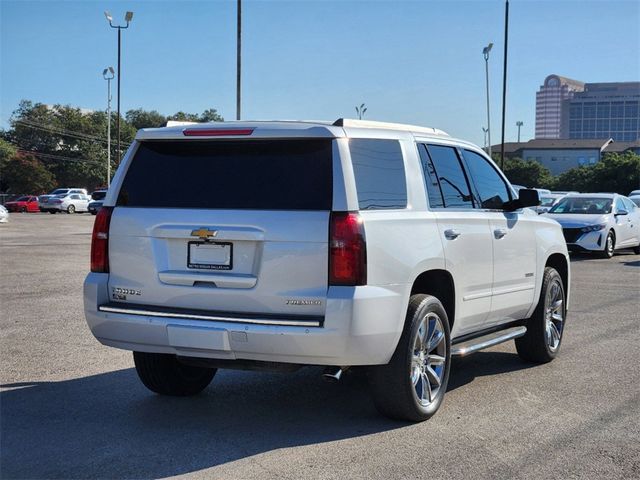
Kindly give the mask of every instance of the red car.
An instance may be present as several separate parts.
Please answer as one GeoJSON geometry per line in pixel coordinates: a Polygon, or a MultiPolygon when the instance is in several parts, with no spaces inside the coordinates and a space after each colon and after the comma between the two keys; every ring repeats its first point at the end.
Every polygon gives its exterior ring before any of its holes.
{"type": "Polygon", "coordinates": [[[9,202],[6,202],[4,206],[11,212],[39,212],[38,200],[38,196],[23,196],[9,202]]]}

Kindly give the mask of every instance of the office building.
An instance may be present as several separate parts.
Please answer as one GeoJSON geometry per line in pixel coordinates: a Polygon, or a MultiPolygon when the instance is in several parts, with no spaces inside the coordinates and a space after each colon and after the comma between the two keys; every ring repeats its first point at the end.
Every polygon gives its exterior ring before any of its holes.
{"type": "Polygon", "coordinates": [[[618,82],[616,83],[586,83],[582,92],[577,92],[570,98],[563,101],[561,129],[560,138],[579,139],[594,139],[611,138],[616,142],[632,142],[640,138],[640,82],[618,82]]]}
{"type": "Polygon", "coordinates": [[[584,83],[582,82],[553,74],[546,77],[544,83],[536,94],[535,139],[556,139],[561,137],[561,130],[563,102],[573,97],[575,93],[584,90],[584,83]]]}

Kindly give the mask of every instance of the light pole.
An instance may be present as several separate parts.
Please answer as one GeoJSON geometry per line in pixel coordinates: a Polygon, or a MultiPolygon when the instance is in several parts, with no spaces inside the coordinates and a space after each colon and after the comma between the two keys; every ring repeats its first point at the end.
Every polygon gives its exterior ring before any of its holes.
{"type": "Polygon", "coordinates": [[[241,28],[242,24],[241,19],[241,0],[237,0],[237,67],[236,90],[236,120],[240,120],[241,116],[241,28]]]}
{"type": "Polygon", "coordinates": [[[518,133],[517,140],[519,144],[520,142],[520,130],[523,125],[523,123],[522,121],[518,121],[517,120],[516,125],[518,128],[518,133]]]}
{"type": "Polygon", "coordinates": [[[107,82],[108,87],[107,106],[107,151],[108,155],[107,162],[107,188],[110,188],[111,166],[111,101],[112,97],[111,92],[111,81],[114,77],[114,70],[111,66],[104,69],[103,72],[103,77],[107,82]]]}
{"type": "Polygon", "coordinates": [[[117,141],[118,163],[119,163],[121,154],[120,135],[120,111],[121,95],[120,91],[121,71],[121,29],[127,29],[133,17],[133,12],[127,11],[125,15],[126,26],[113,25],[113,19],[111,15],[107,10],[104,14],[109,23],[110,27],[117,29],[118,34],[117,35],[117,117],[116,121],[117,141]]]}
{"type": "Polygon", "coordinates": [[[485,61],[486,87],[487,118],[487,126],[486,135],[488,139],[488,154],[491,158],[492,151],[491,153],[490,119],[490,108],[489,85],[489,71],[488,67],[489,53],[493,47],[493,43],[489,43],[486,47],[483,48],[483,54],[485,61]]]}
{"type": "Polygon", "coordinates": [[[484,134],[484,148],[486,152],[487,150],[487,137],[489,130],[488,128],[482,127],[482,130],[484,134]]]}

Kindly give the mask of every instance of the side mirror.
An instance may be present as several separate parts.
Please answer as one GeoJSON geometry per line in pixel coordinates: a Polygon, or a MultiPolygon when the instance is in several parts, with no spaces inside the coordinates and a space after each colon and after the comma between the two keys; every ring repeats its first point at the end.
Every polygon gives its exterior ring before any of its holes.
{"type": "Polygon", "coordinates": [[[538,191],[534,189],[523,189],[525,188],[519,190],[518,194],[518,198],[511,201],[507,202],[503,205],[503,208],[508,211],[513,211],[522,208],[527,207],[538,206],[540,202],[538,191]]]}
{"type": "Polygon", "coordinates": [[[622,215],[620,216],[628,215],[628,212],[625,210],[618,210],[616,214],[617,215],[622,215]]]}

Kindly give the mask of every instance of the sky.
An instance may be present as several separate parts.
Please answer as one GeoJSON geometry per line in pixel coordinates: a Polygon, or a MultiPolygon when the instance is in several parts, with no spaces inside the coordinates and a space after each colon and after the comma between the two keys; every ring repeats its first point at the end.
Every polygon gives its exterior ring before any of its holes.
{"type": "MultiPolygon", "coordinates": [[[[504,0],[434,1],[243,0],[243,57],[242,119],[309,119],[334,120],[341,117],[356,118],[355,105],[367,104],[365,119],[416,124],[440,128],[457,137],[482,145],[486,114],[484,46],[493,41],[489,62],[492,144],[500,141],[504,32],[504,0]]],[[[58,1],[0,0],[0,128],[9,128],[9,119],[21,98],[48,104],[67,104],[93,110],[106,110],[106,82],[102,77],[102,69],[117,62],[117,33],[106,22],[103,11],[109,10],[117,23],[128,9],[135,13],[129,29],[122,32],[121,112],[138,107],[170,114],[181,111],[198,113],[214,107],[228,120],[235,119],[236,39],[236,0],[204,1],[58,1]]],[[[640,2],[635,0],[510,0],[506,133],[506,141],[516,141],[516,121],[523,121],[522,140],[534,138],[535,94],[547,75],[554,73],[587,82],[640,81],[640,2]]]]}

